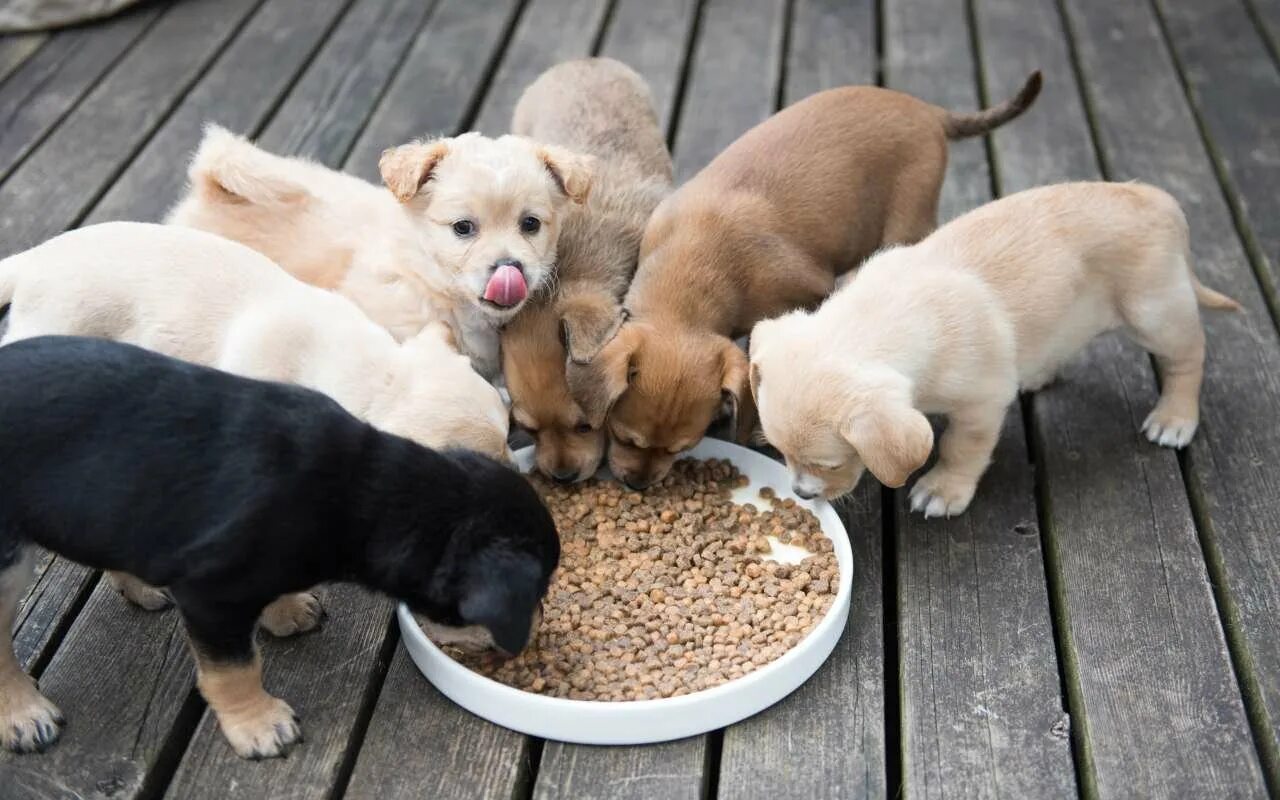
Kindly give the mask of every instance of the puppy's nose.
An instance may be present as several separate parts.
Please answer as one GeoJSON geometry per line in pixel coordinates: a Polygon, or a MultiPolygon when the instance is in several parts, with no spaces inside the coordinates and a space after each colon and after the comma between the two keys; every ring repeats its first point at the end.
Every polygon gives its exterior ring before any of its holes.
{"type": "Polygon", "coordinates": [[[796,494],[803,499],[810,500],[817,498],[819,493],[810,491],[802,487],[799,483],[795,483],[792,488],[795,493],[796,494]]]}
{"type": "Polygon", "coordinates": [[[648,488],[653,480],[638,478],[634,476],[627,475],[623,477],[623,483],[630,489],[634,491],[642,491],[648,488]]]}
{"type": "Polygon", "coordinates": [[[570,469],[568,470],[554,471],[551,476],[556,483],[565,484],[570,484],[576,481],[578,474],[575,470],[570,469]]]}
{"type": "Polygon", "coordinates": [[[510,258],[506,258],[496,261],[491,270],[496,271],[505,266],[509,266],[514,268],[523,274],[524,270],[522,262],[516,259],[510,258]]]}

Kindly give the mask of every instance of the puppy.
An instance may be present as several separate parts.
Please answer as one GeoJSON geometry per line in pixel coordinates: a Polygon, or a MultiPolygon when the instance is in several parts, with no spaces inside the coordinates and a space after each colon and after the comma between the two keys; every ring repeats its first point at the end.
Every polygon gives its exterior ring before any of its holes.
{"type": "Polygon", "coordinates": [[[646,82],[630,68],[612,59],[593,58],[566,62],[549,69],[524,91],[513,113],[513,133],[595,157],[593,187],[587,204],[569,208],[559,237],[556,285],[550,294],[535,300],[503,329],[501,338],[504,381],[512,399],[512,419],[535,439],[537,467],[550,478],[565,482],[583,480],[594,474],[604,456],[606,433],[572,398],[565,377],[566,358],[586,363],[615,332],[623,320],[620,300],[635,269],[641,235],[654,206],[671,190],[672,164],[646,82]]]}
{"type": "Polygon", "coordinates": [[[257,249],[300,280],[344,294],[401,341],[416,335],[429,321],[445,321],[456,333],[461,348],[484,377],[492,378],[499,372],[498,329],[547,283],[556,259],[556,242],[566,206],[585,202],[592,181],[588,161],[572,153],[511,136],[493,139],[474,134],[405,145],[385,152],[380,167],[389,192],[357,178],[302,159],[275,156],[216,126],[210,126],[189,168],[190,192],[170,213],[167,222],[213,232],[257,249]]]}
{"type": "MultiPolygon", "coordinates": [[[[551,516],[524,477],[486,457],[463,450],[437,452],[363,424],[320,393],[298,387],[251,380],[119,343],[75,337],[40,337],[0,348],[0,457],[12,479],[0,483],[0,625],[8,632],[32,574],[33,544],[94,568],[122,571],[169,589],[186,625],[197,666],[198,686],[237,755],[249,758],[280,756],[302,736],[291,707],[265,692],[253,638],[255,618],[276,597],[330,580],[353,581],[401,600],[433,622],[432,630],[444,643],[481,643],[512,656],[526,646],[538,621],[540,603],[559,558],[559,541],[551,516]]],[[[0,648],[0,743],[15,752],[42,750],[58,738],[63,717],[20,669],[11,647],[0,648]]]]}
{"type": "Polygon", "coordinates": [[[1050,381],[1062,364],[1100,332],[1119,327],[1158,358],[1163,378],[1161,398],[1142,426],[1149,440],[1168,447],[1185,447],[1196,430],[1205,341],[1197,306],[1239,310],[1236,302],[1201,285],[1192,273],[1187,224],[1177,202],[1164,191],[1140,184],[1072,183],[1028,190],[991,203],[954,220],[915,246],[888,249],[869,260],[852,281],[813,313],[797,312],[757,325],[751,336],[750,379],[765,435],[786,457],[798,495],[835,497],[853,489],[865,468],[888,486],[897,487],[928,460],[934,437],[925,413],[945,413],[950,421],[940,443],[940,459],[911,490],[911,507],[929,516],[955,515],[966,510],[997,441],[1006,409],[1020,389],[1035,390],[1050,381]]]}
{"type": "MultiPolygon", "coordinates": [[[[87,335],[122,341],[250,377],[298,383],[331,396],[350,412],[382,429],[432,447],[459,446],[507,459],[508,412],[497,390],[472,370],[467,359],[450,346],[451,333],[438,322],[401,345],[345,298],[292,279],[262,255],[242,245],[201,231],[152,224],[113,222],[75,230],[0,262],[0,307],[11,303],[6,342],[49,334],[87,335]]],[[[308,629],[319,621],[320,606],[312,595],[284,597],[263,619],[264,627],[280,636],[308,629]]],[[[110,581],[130,600],[153,611],[169,604],[164,594],[127,576],[109,575],[110,581]]]]}
{"type": "Polygon", "coordinates": [[[587,366],[570,365],[568,382],[594,425],[608,420],[610,469],[628,486],[640,490],[665,476],[677,455],[695,444],[717,416],[730,416],[735,437],[745,441],[753,427],[745,354],[731,341],[746,334],[757,321],[796,308],[813,307],[832,290],[834,281],[883,245],[918,241],[935,227],[938,196],[946,165],[948,139],[984,134],[1021,114],[1039,93],[1040,75],[1035,72],[1014,99],[977,114],[956,114],[894,91],[871,87],[847,87],[821,92],[787,108],[743,135],[693,178],[659,205],[645,229],[637,274],[624,302],[632,318],[587,366]]]}

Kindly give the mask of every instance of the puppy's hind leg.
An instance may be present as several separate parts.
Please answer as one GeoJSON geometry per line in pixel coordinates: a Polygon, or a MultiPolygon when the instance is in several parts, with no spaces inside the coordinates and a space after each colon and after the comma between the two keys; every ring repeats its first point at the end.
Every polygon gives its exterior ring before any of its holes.
{"type": "Polygon", "coordinates": [[[964,408],[950,414],[948,426],[939,442],[939,459],[933,468],[919,479],[909,492],[912,511],[921,511],[926,518],[958,515],[966,510],[973,497],[979,480],[989,464],[1000,433],[1006,408],[1006,404],[986,404],[964,408]]]}
{"type": "Polygon", "coordinates": [[[123,572],[107,571],[105,576],[109,584],[128,601],[148,611],[158,611],[167,608],[171,603],[171,599],[163,590],[156,588],[133,576],[123,572]]]}
{"type": "Polygon", "coordinates": [[[317,596],[309,591],[284,595],[274,601],[263,610],[259,621],[263,628],[276,637],[285,637],[315,629],[319,624],[323,615],[323,608],[317,596]]]}
{"type": "MultiPolygon", "coordinates": [[[[34,681],[22,671],[11,642],[0,647],[0,743],[6,749],[19,753],[43,751],[58,740],[64,720],[60,711],[40,693],[34,681]]],[[[30,585],[33,577],[34,551],[31,547],[13,548],[10,542],[7,553],[0,553],[0,599],[0,629],[8,636],[12,631],[20,600],[30,585]]]]}
{"type": "Polygon", "coordinates": [[[1162,385],[1159,401],[1143,423],[1142,429],[1149,440],[1162,446],[1180,448],[1189,444],[1198,425],[1200,388],[1202,382],[1205,351],[1205,338],[1194,296],[1188,285],[1157,289],[1153,294],[1129,301],[1122,310],[1131,337],[1155,356],[1159,367],[1162,385]]]}
{"type": "Polygon", "coordinates": [[[263,686],[261,661],[253,641],[254,623],[262,609],[260,604],[230,603],[193,587],[175,586],[170,589],[185,621],[197,667],[197,686],[217,718],[222,731],[235,752],[243,758],[256,759],[285,756],[292,745],[302,739],[297,717],[287,703],[267,693],[263,686]]]}

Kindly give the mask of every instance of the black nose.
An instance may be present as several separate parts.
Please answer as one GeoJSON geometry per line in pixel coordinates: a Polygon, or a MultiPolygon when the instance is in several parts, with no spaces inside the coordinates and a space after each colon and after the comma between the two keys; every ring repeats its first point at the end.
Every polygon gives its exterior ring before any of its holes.
{"type": "Polygon", "coordinates": [[[506,259],[501,259],[494,263],[493,268],[495,271],[501,267],[506,266],[512,266],[522,273],[524,270],[522,262],[518,260],[510,258],[504,258],[506,259]]]}
{"type": "Polygon", "coordinates": [[[568,470],[566,471],[561,471],[553,472],[551,477],[558,483],[563,484],[571,484],[577,479],[577,472],[572,470],[568,470]]]}
{"type": "Polygon", "coordinates": [[[623,483],[630,489],[637,491],[642,491],[648,488],[651,483],[649,480],[642,480],[629,476],[624,476],[623,483]]]}
{"type": "Polygon", "coordinates": [[[792,490],[801,498],[807,500],[812,500],[819,496],[817,492],[811,492],[803,489],[795,485],[792,490]]]}

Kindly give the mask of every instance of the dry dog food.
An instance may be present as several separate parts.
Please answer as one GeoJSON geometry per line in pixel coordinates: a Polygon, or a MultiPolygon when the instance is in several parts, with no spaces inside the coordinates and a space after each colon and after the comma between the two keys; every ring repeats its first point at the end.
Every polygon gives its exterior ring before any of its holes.
{"type": "MultiPolygon", "coordinates": [[[[642,495],[611,481],[593,480],[572,486],[558,486],[536,476],[531,479],[550,507],[562,539],[562,559],[544,604],[544,619],[534,642],[518,658],[499,663],[454,652],[454,658],[474,670],[522,690],[575,699],[616,701],[670,697],[706,689],[743,676],[780,657],[799,642],[828,611],[838,586],[838,570],[833,548],[813,514],[786,498],[768,511],[730,501],[730,490],[747,482],[728,461],[680,460],[665,480],[642,495]],[[792,566],[766,558],[772,550],[770,538],[812,553],[792,566]]],[[[763,489],[761,497],[772,501],[772,491],[763,489]]]]}

